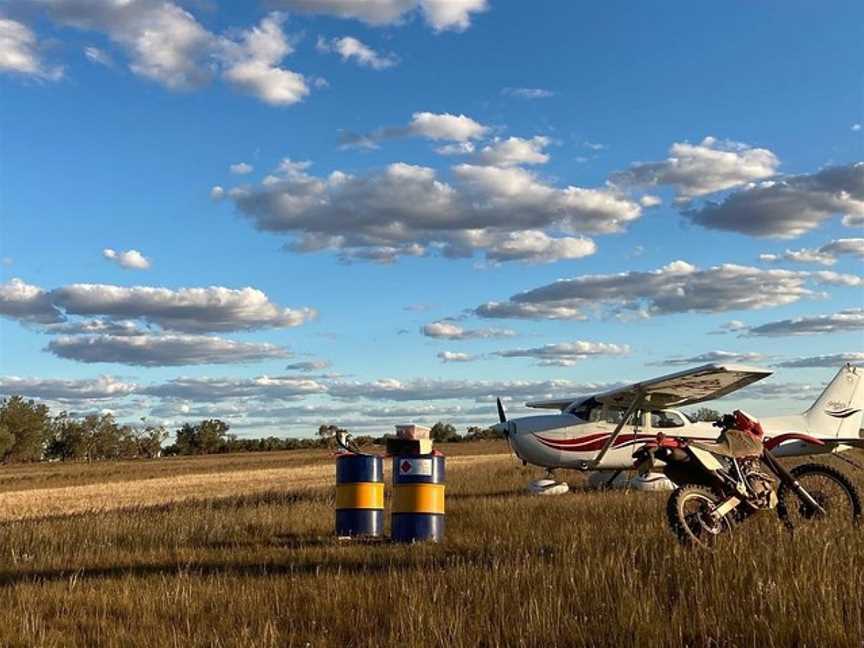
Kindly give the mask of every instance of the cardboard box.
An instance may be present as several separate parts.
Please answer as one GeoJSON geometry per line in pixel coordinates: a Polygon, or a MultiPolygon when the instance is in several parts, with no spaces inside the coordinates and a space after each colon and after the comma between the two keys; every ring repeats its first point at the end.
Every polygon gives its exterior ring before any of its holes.
{"type": "Polygon", "coordinates": [[[422,439],[414,440],[388,436],[386,439],[386,450],[388,455],[423,455],[432,453],[432,441],[429,439],[422,439]]]}
{"type": "Polygon", "coordinates": [[[396,434],[398,439],[413,440],[426,440],[430,439],[430,428],[425,427],[413,424],[406,424],[402,425],[396,425],[396,434]]]}

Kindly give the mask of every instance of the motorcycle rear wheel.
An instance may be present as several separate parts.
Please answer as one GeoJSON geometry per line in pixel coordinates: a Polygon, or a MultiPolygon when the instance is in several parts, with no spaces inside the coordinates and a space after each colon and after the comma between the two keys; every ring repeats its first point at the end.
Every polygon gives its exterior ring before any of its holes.
{"type": "Polygon", "coordinates": [[[790,530],[803,528],[852,526],[857,525],[862,521],[862,505],[860,493],[854,483],[842,472],[828,465],[812,463],[798,466],[790,471],[795,478],[802,486],[826,512],[824,515],[805,504],[789,486],[782,484],[778,490],[778,516],[790,530]]]}
{"type": "Polygon", "coordinates": [[[691,485],[685,485],[676,489],[669,498],[667,505],[667,515],[669,524],[681,544],[692,547],[712,548],[718,536],[731,529],[732,524],[728,516],[724,517],[717,521],[710,520],[708,513],[723,500],[712,490],[703,486],[691,485]]]}

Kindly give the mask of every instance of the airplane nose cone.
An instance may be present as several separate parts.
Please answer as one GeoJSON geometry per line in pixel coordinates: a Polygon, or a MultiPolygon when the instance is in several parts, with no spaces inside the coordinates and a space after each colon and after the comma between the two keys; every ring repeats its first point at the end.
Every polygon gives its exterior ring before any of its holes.
{"type": "Polygon", "coordinates": [[[515,423],[511,421],[505,421],[492,426],[492,429],[498,433],[509,439],[511,435],[515,434],[515,423]]]}

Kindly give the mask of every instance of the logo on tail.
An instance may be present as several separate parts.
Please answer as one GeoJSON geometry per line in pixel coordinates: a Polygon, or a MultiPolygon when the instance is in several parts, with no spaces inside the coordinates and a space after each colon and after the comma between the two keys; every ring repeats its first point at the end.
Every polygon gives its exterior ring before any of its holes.
{"type": "Polygon", "coordinates": [[[839,419],[844,419],[854,415],[862,411],[859,409],[847,408],[832,411],[828,410],[824,410],[826,415],[839,419]]]}

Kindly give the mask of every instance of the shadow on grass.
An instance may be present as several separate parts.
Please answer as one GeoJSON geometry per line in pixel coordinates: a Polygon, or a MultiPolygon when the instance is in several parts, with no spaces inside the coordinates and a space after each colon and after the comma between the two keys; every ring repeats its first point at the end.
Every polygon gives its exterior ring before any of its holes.
{"type": "Polygon", "coordinates": [[[527,497],[532,495],[523,488],[512,489],[496,491],[484,493],[447,493],[447,501],[470,501],[488,499],[519,497],[527,497]]]}
{"type": "MultiPolygon", "coordinates": [[[[290,562],[271,561],[252,563],[232,563],[213,561],[189,562],[176,562],[22,571],[0,571],[0,587],[32,583],[37,584],[86,579],[94,580],[129,577],[142,578],[158,576],[220,576],[249,577],[342,575],[369,575],[393,573],[425,572],[457,566],[468,566],[490,569],[500,565],[539,559],[548,562],[553,559],[557,549],[550,546],[537,546],[529,552],[521,552],[517,555],[503,554],[484,549],[446,549],[442,547],[432,547],[437,553],[407,556],[387,554],[370,555],[360,559],[313,563],[308,561],[290,562]]],[[[319,538],[323,545],[339,545],[335,539],[319,538]]]]}
{"type": "Polygon", "coordinates": [[[218,511],[266,505],[286,506],[306,502],[329,503],[333,498],[332,489],[311,488],[300,491],[264,491],[257,493],[208,499],[204,498],[196,498],[150,505],[130,506],[97,511],[92,510],[63,514],[52,514],[7,521],[6,524],[23,524],[69,520],[88,517],[97,513],[104,516],[149,513],[166,513],[203,508],[218,511]]]}

